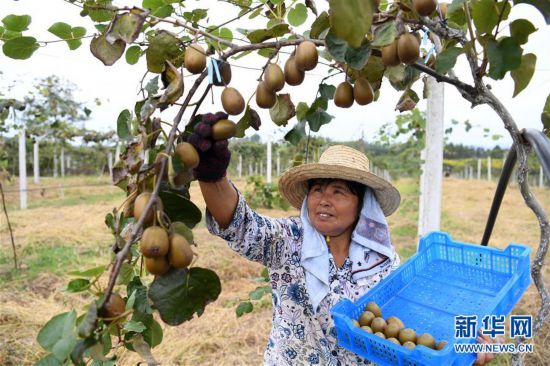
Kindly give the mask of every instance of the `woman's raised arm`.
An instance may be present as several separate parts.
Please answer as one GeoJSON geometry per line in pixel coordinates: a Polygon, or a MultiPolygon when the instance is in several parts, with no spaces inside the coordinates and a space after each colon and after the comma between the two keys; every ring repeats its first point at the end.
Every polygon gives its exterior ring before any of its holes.
{"type": "Polygon", "coordinates": [[[222,179],[216,182],[209,182],[199,181],[199,185],[206,204],[207,208],[213,217],[222,229],[226,229],[230,224],[238,202],[238,195],[236,189],[231,184],[225,176],[222,179]]]}

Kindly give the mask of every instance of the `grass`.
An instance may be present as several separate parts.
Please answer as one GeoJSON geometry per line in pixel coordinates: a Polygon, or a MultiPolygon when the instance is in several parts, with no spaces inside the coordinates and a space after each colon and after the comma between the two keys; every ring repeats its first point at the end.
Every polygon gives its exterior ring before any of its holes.
{"type": "MultiPolygon", "coordinates": [[[[118,188],[101,187],[96,189],[66,189],[64,201],[51,192],[42,197],[36,193],[33,197],[41,202],[29,201],[31,210],[15,210],[19,198],[11,197],[10,217],[13,225],[19,258],[25,269],[14,272],[9,240],[4,217],[0,215],[0,242],[3,247],[0,254],[0,334],[0,365],[29,365],[45,354],[36,341],[37,332],[53,315],[75,308],[80,315],[90,298],[82,294],[71,294],[61,291],[70,278],[65,272],[72,270],[83,270],[110,262],[112,237],[103,222],[105,215],[122,202],[124,196],[118,188]]],[[[252,279],[260,275],[262,266],[245,260],[230,250],[222,240],[211,236],[202,223],[193,231],[198,246],[194,249],[198,255],[195,265],[215,270],[222,282],[222,292],[218,300],[208,306],[202,316],[176,327],[163,325],[164,342],[152,351],[157,360],[166,365],[256,365],[262,363],[264,349],[271,326],[271,306],[268,296],[255,303],[255,312],[236,319],[235,308],[259,284],[252,279]]],[[[457,241],[480,242],[496,183],[445,179],[443,190],[442,229],[450,232],[457,241]]],[[[511,187],[506,195],[489,245],[502,247],[511,242],[525,243],[535,249],[538,245],[538,225],[535,218],[525,206],[517,188],[511,187]]],[[[418,186],[415,180],[408,179],[395,182],[402,195],[402,204],[399,210],[389,218],[392,240],[403,262],[416,252],[417,234],[418,186]]],[[[526,365],[550,365],[550,352],[547,340],[550,326],[546,325],[535,340],[535,353],[527,356],[526,365]]],[[[532,285],[515,308],[514,313],[535,314],[541,301],[532,285]]],[[[119,350],[117,354],[120,365],[135,364],[141,360],[137,355],[119,350]]],[[[550,209],[550,196],[547,190],[533,189],[545,209],[550,209]]],[[[296,215],[298,211],[269,210],[259,209],[261,213],[276,217],[296,215]]],[[[195,203],[204,211],[204,205],[197,186],[193,185],[190,191],[195,203]]],[[[70,177],[64,181],[74,184],[95,182],[98,178],[70,177]]],[[[502,366],[511,364],[508,356],[500,356],[490,364],[502,366]]],[[[550,268],[544,268],[543,272],[548,282],[550,278],[550,268]]],[[[43,184],[58,185],[59,181],[45,180],[43,184]]],[[[242,190],[244,181],[235,181],[242,190]]],[[[106,275],[100,281],[104,286],[107,279],[106,275]]]]}

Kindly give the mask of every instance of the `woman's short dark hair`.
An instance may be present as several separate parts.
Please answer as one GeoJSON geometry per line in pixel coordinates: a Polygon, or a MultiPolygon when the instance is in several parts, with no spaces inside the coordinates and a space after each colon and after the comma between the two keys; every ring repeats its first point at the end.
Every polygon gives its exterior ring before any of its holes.
{"type": "Polygon", "coordinates": [[[361,210],[363,203],[364,194],[366,190],[366,186],[360,183],[353,181],[345,180],[334,178],[317,178],[308,180],[308,192],[313,186],[318,184],[322,187],[326,187],[329,184],[335,181],[340,180],[345,181],[346,185],[350,192],[358,197],[359,201],[359,210],[361,210]]]}

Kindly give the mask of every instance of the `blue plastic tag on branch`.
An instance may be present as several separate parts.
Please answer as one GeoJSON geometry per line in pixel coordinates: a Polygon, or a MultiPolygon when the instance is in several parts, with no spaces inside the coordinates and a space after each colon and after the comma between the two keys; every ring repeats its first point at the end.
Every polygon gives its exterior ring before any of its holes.
{"type": "Polygon", "coordinates": [[[208,69],[208,78],[209,84],[214,84],[214,77],[216,78],[217,82],[222,83],[222,79],[220,73],[218,64],[217,60],[216,60],[212,58],[208,58],[208,65],[207,63],[208,69]]]}

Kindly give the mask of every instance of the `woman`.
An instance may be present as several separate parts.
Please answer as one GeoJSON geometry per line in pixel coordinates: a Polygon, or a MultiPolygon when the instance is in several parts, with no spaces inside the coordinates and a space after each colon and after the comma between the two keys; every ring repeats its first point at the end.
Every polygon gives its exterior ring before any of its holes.
{"type": "Polygon", "coordinates": [[[300,210],[300,217],[274,219],[257,214],[246,203],[243,197],[229,181],[225,174],[230,157],[226,141],[210,141],[211,126],[219,119],[228,118],[222,113],[205,115],[189,139],[201,153],[201,164],[194,170],[207,206],[206,223],[210,232],[225,239],[232,249],[248,259],[264,264],[268,269],[273,295],[273,325],[264,357],[264,365],[346,365],[369,364],[367,360],[337,345],[336,331],[330,313],[331,307],[344,297],[355,301],[399,266],[399,258],[390,241],[388,226],[385,218],[396,210],[400,202],[399,191],[388,182],[369,172],[369,161],[361,152],[344,146],[332,146],[321,155],[319,163],[307,164],[289,169],[279,180],[279,191],[292,205],[300,210]]]}

